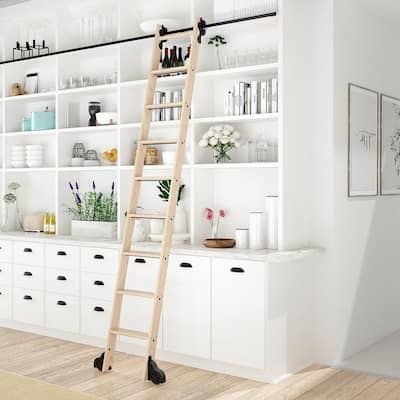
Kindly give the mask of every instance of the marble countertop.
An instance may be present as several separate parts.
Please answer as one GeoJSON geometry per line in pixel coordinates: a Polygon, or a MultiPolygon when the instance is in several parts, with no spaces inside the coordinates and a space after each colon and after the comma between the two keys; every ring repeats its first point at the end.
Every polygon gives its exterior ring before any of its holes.
{"type": "MultiPolygon", "coordinates": [[[[173,244],[171,251],[172,254],[181,254],[185,255],[229,258],[268,262],[283,262],[295,259],[312,256],[317,254],[322,250],[315,248],[305,248],[290,250],[269,250],[231,249],[213,249],[207,248],[201,245],[179,244],[173,244]]],[[[83,237],[56,235],[48,235],[40,233],[12,232],[0,232],[0,239],[7,240],[13,240],[37,242],[56,243],[66,245],[75,245],[93,247],[100,247],[120,249],[122,241],[113,239],[98,239],[83,237]]],[[[156,252],[160,247],[160,243],[146,242],[135,243],[135,249],[138,250],[156,252]]]]}

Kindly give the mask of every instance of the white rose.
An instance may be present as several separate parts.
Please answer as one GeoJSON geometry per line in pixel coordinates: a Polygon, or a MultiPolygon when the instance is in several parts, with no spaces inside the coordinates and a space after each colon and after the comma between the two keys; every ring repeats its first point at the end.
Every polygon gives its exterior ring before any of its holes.
{"type": "Polygon", "coordinates": [[[208,141],[207,139],[203,139],[201,140],[200,140],[198,144],[199,144],[199,146],[204,148],[208,146],[208,141]]]}
{"type": "Polygon", "coordinates": [[[217,132],[222,132],[224,128],[223,125],[217,125],[212,128],[217,132]]]}
{"type": "Polygon", "coordinates": [[[232,135],[234,137],[232,138],[239,139],[240,137],[240,133],[238,131],[234,131],[232,135]]]}
{"type": "Polygon", "coordinates": [[[225,128],[222,132],[223,135],[226,136],[230,136],[231,135],[231,131],[230,131],[226,129],[225,128]]]}
{"type": "Polygon", "coordinates": [[[213,136],[215,132],[214,132],[211,130],[210,130],[205,134],[207,134],[207,138],[209,138],[213,137],[213,136]]]}
{"type": "Polygon", "coordinates": [[[234,127],[231,125],[224,125],[224,129],[229,131],[232,132],[234,131],[234,127]]]}
{"type": "Polygon", "coordinates": [[[218,140],[215,138],[211,138],[208,143],[209,143],[209,145],[213,147],[217,145],[218,144],[218,140]]]}
{"type": "Polygon", "coordinates": [[[228,137],[224,136],[222,136],[220,140],[220,141],[222,144],[226,144],[229,143],[230,139],[228,137]]]}
{"type": "Polygon", "coordinates": [[[234,144],[235,148],[240,148],[241,145],[240,142],[235,142],[234,144]]]}
{"type": "Polygon", "coordinates": [[[234,144],[236,141],[232,136],[230,139],[230,143],[234,144]]]}
{"type": "Polygon", "coordinates": [[[216,133],[214,136],[214,138],[219,139],[223,136],[219,133],[216,133]]]}
{"type": "Polygon", "coordinates": [[[208,139],[208,132],[206,132],[206,133],[202,135],[202,139],[208,139]]]}

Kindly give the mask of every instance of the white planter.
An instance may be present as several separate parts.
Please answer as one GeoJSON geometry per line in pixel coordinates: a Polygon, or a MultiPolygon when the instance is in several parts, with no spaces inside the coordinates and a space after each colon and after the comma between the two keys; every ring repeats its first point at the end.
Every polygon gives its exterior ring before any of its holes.
{"type": "Polygon", "coordinates": [[[117,237],[117,222],[108,222],[86,221],[82,221],[73,220],[71,223],[71,233],[73,236],[77,236],[97,238],[101,238],[112,239],[117,237]]]}
{"type": "Polygon", "coordinates": [[[176,209],[176,210],[173,233],[180,234],[188,233],[187,232],[187,223],[186,212],[182,205],[178,205],[176,209]]]}

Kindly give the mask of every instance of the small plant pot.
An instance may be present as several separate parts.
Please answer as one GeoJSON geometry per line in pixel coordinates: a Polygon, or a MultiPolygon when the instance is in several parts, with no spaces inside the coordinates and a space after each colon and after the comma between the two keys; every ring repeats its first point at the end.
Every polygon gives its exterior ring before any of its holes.
{"type": "Polygon", "coordinates": [[[117,237],[117,222],[107,222],[89,221],[85,221],[71,220],[71,234],[74,236],[97,238],[112,239],[117,237]]]}

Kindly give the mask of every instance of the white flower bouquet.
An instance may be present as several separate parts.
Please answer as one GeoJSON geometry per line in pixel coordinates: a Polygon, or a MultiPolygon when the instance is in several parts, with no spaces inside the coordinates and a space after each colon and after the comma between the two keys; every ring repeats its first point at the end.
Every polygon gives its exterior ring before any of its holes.
{"type": "Polygon", "coordinates": [[[216,163],[226,162],[231,160],[231,159],[228,153],[232,149],[240,147],[240,133],[234,129],[234,127],[230,125],[217,125],[212,127],[204,134],[199,142],[199,146],[204,148],[211,147],[214,151],[214,158],[216,163]]]}

